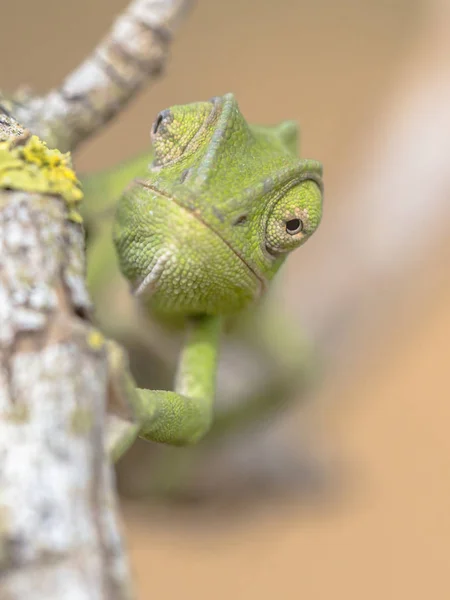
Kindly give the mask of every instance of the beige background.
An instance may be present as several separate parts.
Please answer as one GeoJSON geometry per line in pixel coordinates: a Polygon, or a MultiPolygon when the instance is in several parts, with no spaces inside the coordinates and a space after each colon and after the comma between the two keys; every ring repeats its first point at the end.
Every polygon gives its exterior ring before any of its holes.
{"type": "MultiPolygon", "coordinates": [[[[344,600],[449,598],[450,591],[450,478],[449,393],[450,285],[445,279],[449,246],[445,244],[426,269],[427,293],[418,300],[405,295],[402,324],[392,335],[388,317],[380,331],[363,334],[354,368],[328,378],[316,402],[323,407],[325,429],[331,446],[350,462],[352,474],[338,499],[326,504],[303,506],[291,499],[232,517],[212,512],[190,516],[126,504],[125,517],[133,565],[141,598],[188,599],[214,598],[344,600]]],[[[270,122],[285,118],[298,119],[302,123],[303,154],[325,163],[328,214],[338,214],[341,208],[333,203],[351,177],[353,162],[369,142],[371,129],[386,103],[386,91],[394,87],[420,33],[427,2],[400,0],[318,0],[310,3],[303,0],[201,0],[175,42],[166,77],[139,97],[110,129],[83,148],[77,159],[80,171],[108,165],[148,145],[150,122],[159,110],[171,104],[207,98],[233,90],[247,118],[257,122],[270,122]]],[[[75,2],[2,0],[0,86],[11,89],[24,82],[41,92],[55,84],[90,50],[125,2],[117,0],[79,0],[75,2]]],[[[306,246],[302,260],[312,260],[326,245],[319,235],[306,246]]],[[[419,287],[423,279],[417,271],[415,280],[419,287]]]]}

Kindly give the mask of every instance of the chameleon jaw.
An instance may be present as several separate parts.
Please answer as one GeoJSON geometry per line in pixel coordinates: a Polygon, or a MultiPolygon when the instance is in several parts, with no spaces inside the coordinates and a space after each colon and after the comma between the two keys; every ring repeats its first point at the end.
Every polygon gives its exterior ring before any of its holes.
{"type": "Polygon", "coordinates": [[[170,249],[161,254],[151,268],[147,275],[139,282],[133,290],[133,294],[137,297],[141,296],[145,293],[150,294],[154,291],[166,264],[172,255],[172,250],[170,249]]]}

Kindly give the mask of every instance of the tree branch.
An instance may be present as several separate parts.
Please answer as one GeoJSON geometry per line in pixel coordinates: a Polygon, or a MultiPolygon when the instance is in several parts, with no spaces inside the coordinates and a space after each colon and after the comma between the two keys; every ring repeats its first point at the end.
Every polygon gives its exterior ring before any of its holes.
{"type": "MultiPolygon", "coordinates": [[[[124,399],[111,398],[111,377],[106,347],[102,335],[89,324],[90,301],[84,283],[84,238],[72,201],[77,185],[66,157],[47,149],[11,118],[0,113],[0,597],[4,600],[56,600],[61,598],[119,600],[131,598],[128,566],[116,517],[113,473],[105,450],[106,404],[126,406],[124,399]],[[42,190],[42,173],[49,180],[49,190],[42,190]]],[[[121,386],[114,384],[114,395],[120,394],[121,386]]]]}
{"type": "Polygon", "coordinates": [[[166,62],[173,33],[182,20],[191,2],[187,0],[133,0],[125,11],[115,22],[110,32],[87,59],[65,78],[61,86],[42,97],[18,97],[13,103],[12,112],[17,119],[53,147],[58,147],[61,151],[74,150],[78,144],[97,131],[118,113],[145,84],[152,81],[160,75],[166,62]]]}

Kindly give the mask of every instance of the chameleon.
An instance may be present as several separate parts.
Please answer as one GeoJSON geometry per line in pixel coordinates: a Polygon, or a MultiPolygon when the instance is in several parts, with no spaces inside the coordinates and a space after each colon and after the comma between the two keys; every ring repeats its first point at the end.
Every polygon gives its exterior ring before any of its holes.
{"type": "MultiPolygon", "coordinates": [[[[174,106],[159,112],[151,128],[152,152],[117,171],[104,186],[114,186],[133,175],[118,201],[113,224],[113,241],[120,270],[128,281],[132,293],[146,314],[167,325],[181,327],[187,336],[179,357],[173,391],[137,388],[135,398],[139,424],[135,433],[147,440],[174,445],[195,444],[207,433],[213,423],[218,355],[221,336],[229,323],[247,311],[257,309],[288,254],[306,242],[317,229],[321,220],[323,191],[322,166],[318,161],[297,157],[298,128],[294,121],[284,121],[274,126],[248,125],[232,93],[206,101],[174,106]]],[[[123,442],[119,455],[132,443],[130,439],[123,442]]],[[[99,192],[99,179],[94,180],[94,191],[99,192]]],[[[91,193],[89,179],[86,183],[87,197],[91,193]]]]}

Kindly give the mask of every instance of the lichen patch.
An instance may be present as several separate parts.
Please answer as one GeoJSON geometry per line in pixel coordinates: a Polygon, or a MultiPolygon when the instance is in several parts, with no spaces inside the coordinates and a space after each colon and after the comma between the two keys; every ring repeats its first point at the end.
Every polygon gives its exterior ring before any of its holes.
{"type": "Polygon", "coordinates": [[[78,211],[78,207],[83,195],[79,182],[71,165],[70,153],[63,154],[58,149],[50,149],[37,136],[33,135],[24,140],[22,144],[17,144],[17,140],[11,140],[0,142],[0,188],[7,189],[15,189],[45,194],[60,195],[65,201],[68,208],[68,219],[80,223],[82,219],[78,211]]]}

